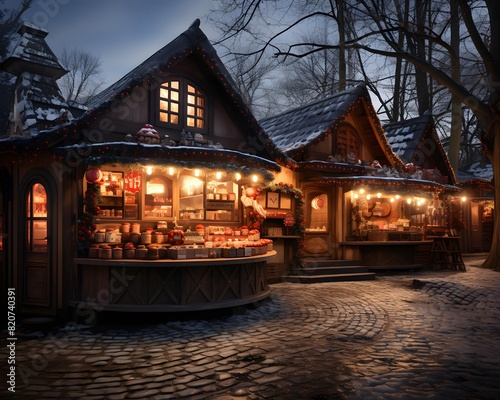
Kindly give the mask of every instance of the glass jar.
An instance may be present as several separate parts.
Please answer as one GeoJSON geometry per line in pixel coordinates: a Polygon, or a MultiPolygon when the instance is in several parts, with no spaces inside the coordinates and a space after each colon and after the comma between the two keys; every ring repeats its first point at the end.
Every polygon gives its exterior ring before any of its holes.
{"type": "Polygon", "coordinates": [[[135,253],[135,258],[138,259],[146,259],[148,254],[148,249],[143,245],[139,245],[136,250],[135,253]]]}
{"type": "Polygon", "coordinates": [[[140,233],[140,224],[138,223],[132,223],[131,228],[132,233],[140,233]]]}
{"type": "Polygon", "coordinates": [[[89,249],[89,258],[99,258],[99,254],[100,250],[99,245],[93,244],[89,249]]]}
{"type": "Polygon", "coordinates": [[[117,247],[112,250],[112,258],[115,259],[122,259],[123,257],[123,249],[121,247],[117,247]]]}
{"type": "Polygon", "coordinates": [[[130,231],[130,223],[123,223],[121,226],[121,232],[124,233],[129,233],[130,231]]]}
{"type": "Polygon", "coordinates": [[[159,259],[159,250],[157,246],[149,246],[148,249],[147,259],[154,260],[159,259]]]}
{"type": "Polygon", "coordinates": [[[111,259],[112,257],[112,248],[109,246],[105,246],[100,249],[100,258],[105,259],[111,259]]]}
{"type": "Polygon", "coordinates": [[[164,236],[162,232],[155,232],[154,236],[153,234],[152,237],[152,242],[160,244],[164,242],[164,236]]]}
{"type": "Polygon", "coordinates": [[[152,243],[152,236],[151,232],[147,231],[146,232],[142,232],[141,237],[141,244],[147,245],[152,243]]]}
{"type": "Polygon", "coordinates": [[[103,243],[105,240],[105,233],[103,232],[95,232],[94,235],[94,239],[96,243],[103,243]]]}

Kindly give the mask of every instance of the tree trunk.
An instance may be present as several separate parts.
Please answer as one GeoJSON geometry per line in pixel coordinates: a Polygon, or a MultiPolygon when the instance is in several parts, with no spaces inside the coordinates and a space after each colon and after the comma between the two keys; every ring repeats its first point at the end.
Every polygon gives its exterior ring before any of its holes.
{"type": "MultiPolygon", "coordinates": [[[[448,157],[451,165],[456,174],[458,172],[460,148],[461,144],[462,122],[462,101],[454,94],[452,94],[451,115],[451,122],[450,139],[448,151],[448,157]]],[[[450,20],[451,36],[451,46],[454,54],[450,54],[451,58],[451,69],[452,79],[459,84],[461,83],[461,71],[459,58],[460,40],[460,30],[458,12],[458,4],[456,0],[450,0],[451,22],[450,20]]]]}
{"type": "Polygon", "coordinates": [[[338,17],[339,45],[339,91],[344,91],[346,88],[347,73],[346,72],[346,50],[345,46],[346,38],[345,28],[344,7],[344,1],[337,2],[338,12],[337,11],[338,17]]]}
{"type": "Polygon", "coordinates": [[[500,201],[500,126],[500,122],[496,122],[492,128],[494,131],[490,132],[491,137],[493,137],[493,153],[491,157],[493,170],[494,194],[494,225],[492,243],[488,256],[482,266],[491,269],[500,270],[500,207],[499,209],[500,201]]]}
{"type": "MultiPolygon", "coordinates": [[[[425,112],[430,111],[429,88],[427,77],[427,73],[420,68],[416,68],[415,73],[418,102],[419,115],[424,115],[425,112]]],[[[425,34],[426,18],[426,12],[428,5],[428,1],[417,2],[416,12],[417,28],[422,35],[425,34]]],[[[416,55],[423,60],[427,60],[427,52],[425,40],[420,37],[415,40],[416,44],[416,55]]]]}

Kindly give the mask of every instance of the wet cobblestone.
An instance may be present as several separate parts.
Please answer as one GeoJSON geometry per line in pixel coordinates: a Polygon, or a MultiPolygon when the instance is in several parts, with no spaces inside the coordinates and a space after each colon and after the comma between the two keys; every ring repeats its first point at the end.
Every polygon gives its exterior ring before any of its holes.
{"type": "MultiPolygon", "coordinates": [[[[273,284],[271,297],[243,314],[185,321],[145,322],[141,325],[102,322],[97,326],[66,324],[52,327],[20,326],[18,331],[16,393],[11,395],[2,385],[2,398],[174,399],[245,400],[274,399],[500,399],[500,278],[500,273],[469,266],[467,272],[425,271],[379,275],[375,281],[328,283],[304,285],[288,283],[273,284]]],[[[0,356],[6,361],[7,349],[1,348],[0,356]]]]}

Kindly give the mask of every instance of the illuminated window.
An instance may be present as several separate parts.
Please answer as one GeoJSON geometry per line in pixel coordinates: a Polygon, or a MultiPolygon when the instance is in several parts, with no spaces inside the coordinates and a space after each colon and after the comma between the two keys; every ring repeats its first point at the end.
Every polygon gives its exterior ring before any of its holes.
{"type": "Polygon", "coordinates": [[[47,194],[44,186],[39,183],[35,183],[31,187],[28,193],[26,206],[27,240],[27,248],[28,252],[47,252],[47,194]]]}
{"type": "Polygon", "coordinates": [[[206,97],[197,87],[183,79],[173,79],[164,83],[160,86],[159,97],[159,121],[163,123],[181,128],[187,127],[197,131],[204,131],[206,127],[206,97]]]}

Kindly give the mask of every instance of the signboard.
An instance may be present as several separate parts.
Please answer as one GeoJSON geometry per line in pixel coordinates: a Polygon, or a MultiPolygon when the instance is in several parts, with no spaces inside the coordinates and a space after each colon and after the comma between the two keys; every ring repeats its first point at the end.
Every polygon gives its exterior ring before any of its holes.
{"type": "Polygon", "coordinates": [[[284,221],[284,225],[288,227],[290,227],[294,225],[295,224],[295,220],[292,213],[287,213],[285,216],[284,221]]]}
{"type": "Polygon", "coordinates": [[[133,171],[125,174],[124,181],[124,185],[125,185],[124,189],[132,193],[136,193],[140,191],[142,187],[142,172],[133,171]]]}

